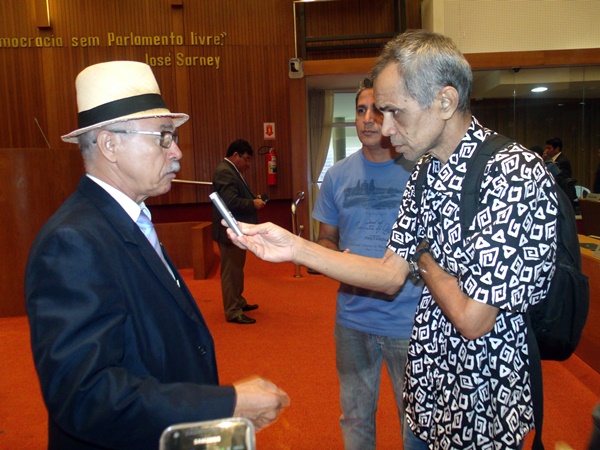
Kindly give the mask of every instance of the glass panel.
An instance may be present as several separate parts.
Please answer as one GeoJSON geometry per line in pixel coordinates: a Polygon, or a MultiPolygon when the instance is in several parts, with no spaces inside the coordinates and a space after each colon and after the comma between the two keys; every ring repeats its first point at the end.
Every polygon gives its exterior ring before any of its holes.
{"type": "Polygon", "coordinates": [[[325,164],[318,180],[319,187],[328,169],[336,162],[352,154],[361,149],[362,145],[357,135],[355,125],[355,111],[356,93],[340,92],[334,94],[334,119],[332,135],[325,164]]]}
{"type": "Polygon", "coordinates": [[[567,67],[540,69],[511,69],[480,71],[474,71],[474,86],[471,105],[473,113],[483,125],[513,138],[529,148],[536,145],[544,147],[546,140],[559,136],[563,142],[563,152],[570,160],[572,167],[572,176],[578,180],[577,184],[591,188],[598,163],[598,153],[600,146],[600,67],[590,66],[588,67],[567,67]],[[540,92],[532,92],[532,88],[544,86],[547,90],[540,92]]]}
{"type": "Polygon", "coordinates": [[[355,111],[356,93],[340,92],[336,92],[334,95],[334,123],[349,123],[354,124],[355,118],[355,111]]]}
{"type": "Polygon", "coordinates": [[[355,126],[353,121],[352,126],[334,127],[326,161],[322,171],[319,177],[318,184],[320,185],[328,169],[336,162],[341,159],[354,153],[362,148],[362,145],[357,135],[355,126]],[[341,131],[344,135],[336,133],[337,131],[341,131]]]}

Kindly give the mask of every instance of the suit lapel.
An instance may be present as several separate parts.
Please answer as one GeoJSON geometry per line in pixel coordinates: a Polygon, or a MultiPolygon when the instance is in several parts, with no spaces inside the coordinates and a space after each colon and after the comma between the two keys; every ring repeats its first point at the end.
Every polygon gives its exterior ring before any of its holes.
{"type": "Polygon", "coordinates": [[[252,199],[255,197],[246,181],[238,170],[230,163],[226,163],[231,171],[233,172],[236,177],[238,181],[238,183],[242,188],[243,190],[247,192],[247,196],[252,199]]]}
{"type": "Polygon", "coordinates": [[[193,320],[206,328],[204,320],[191,293],[187,288],[175,266],[162,246],[163,253],[175,277],[173,278],[144,234],[113,197],[97,184],[84,175],[79,184],[79,190],[100,210],[103,215],[111,224],[124,241],[137,246],[141,257],[145,260],[150,269],[157,279],[167,290],[181,309],[193,320]]]}
{"type": "Polygon", "coordinates": [[[161,249],[163,250],[163,254],[173,273],[175,279],[168,273],[161,260],[161,265],[168,276],[170,283],[166,284],[168,280],[164,280],[163,284],[167,287],[180,307],[191,319],[204,326],[207,327],[202,315],[197,305],[195,300],[174,264],[161,243],[161,249]]]}

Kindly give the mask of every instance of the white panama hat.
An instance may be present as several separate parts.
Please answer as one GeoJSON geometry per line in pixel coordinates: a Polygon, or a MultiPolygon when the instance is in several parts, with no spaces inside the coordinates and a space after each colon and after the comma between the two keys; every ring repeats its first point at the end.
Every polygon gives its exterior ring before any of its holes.
{"type": "Polygon", "coordinates": [[[62,136],[63,142],[78,143],[78,136],[92,130],[114,123],[137,119],[160,117],[172,117],[176,128],[189,120],[189,115],[182,113],[171,113],[161,96],[159,88],[150,66],[141,62],[129,61],[111,61],[90,66],[81,71],[77,77],[76,82],[78,113],[78,128],[70,133],[62,136]]]}

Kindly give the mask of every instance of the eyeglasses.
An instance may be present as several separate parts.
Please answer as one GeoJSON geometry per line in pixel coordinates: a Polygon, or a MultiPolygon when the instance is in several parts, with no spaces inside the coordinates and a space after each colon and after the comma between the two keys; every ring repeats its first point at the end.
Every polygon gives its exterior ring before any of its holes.
{"type": "Polygon", "coordinates": [[[160,131],[162,132],[154,131],[128,130],[108,130],[113,133],[134,134],[152,135],[160,137],[159,145],[166,149],[170,148],[170,147],[174,141],[177,145],[179,136],[177,130],[173,131],[160,131]]]}

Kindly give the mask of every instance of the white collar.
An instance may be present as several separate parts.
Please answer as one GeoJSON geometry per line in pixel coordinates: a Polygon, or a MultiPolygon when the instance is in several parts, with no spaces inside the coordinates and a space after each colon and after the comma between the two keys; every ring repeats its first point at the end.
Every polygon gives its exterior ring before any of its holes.
{"type": "Polygon", "coordinates": [[[108,194],[112,196],[131,218],[135,223],[143,209],[151,220],[151,214],[144,202],[138,204],[125,194],[107,183],[89,174],[86,174],[89,178],[105,190],[108,194]]]}

